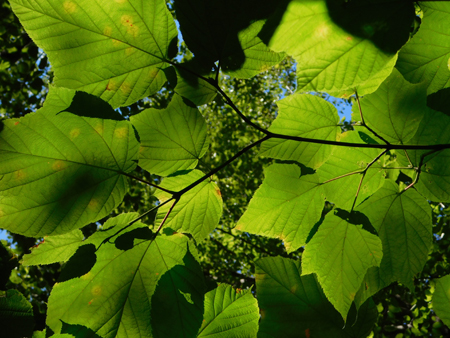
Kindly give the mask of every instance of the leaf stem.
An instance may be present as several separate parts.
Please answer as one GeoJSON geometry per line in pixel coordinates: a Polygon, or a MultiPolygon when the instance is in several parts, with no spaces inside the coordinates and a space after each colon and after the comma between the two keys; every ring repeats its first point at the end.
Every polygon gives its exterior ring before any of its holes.
{"type": "Polygon", "coordinates": [[[170,194],[174,194],[175,192],[161,187],[157,185],[145,180],[123,172],[122,174],[133,179],[145,184],[149,185],[157,189],[159,189],[170,194]]]}
{"type": "Polygon", "coordinates": [[[180,199],[175,199],[173,203],[168,211],[165,216],[158,228],[155,234],[155,238],[156,237],[162,228],[166,221],[168,217],[179,200],[180,199]]]}
{"type": "Polygon", "coordinates": [[[362,109],[359,97],[357,91],[355,90],[356,99],[358,104],[359,111],[360,113],[362,126],[363,126],[366,128],[382,141],[387,144],[391,144],[381,136],[379,135],[371,128],[366,124],[363,116],[362,109]]]}
{"type": "Polygon", "coordinates": [[[433,150],[431,151],[426,153],[421,155],[421,156],[418,168],[417,169],[417,173],[415,178],[413,182],[406,187],[403,192],[409,189],[415,185],[419,180],[419,179],[421,172],[421,168],[423,164],[425,157],[430,155],[438,151],[439,150],[433,150]]]}
{"type": "Polygon", "coordinates": [[[210,172],[191,184],[178,192],[177,192],[173,194],[173,198],[178,199],[185,193],[193,188],[208,178],[212,176],[221,170],[232,162],[239,157],[252,148],[269,139],[271,137],[267,136],[266,136],[256,141],[242,149],[241,150],[219,166],[210,171],[210,172]]]}

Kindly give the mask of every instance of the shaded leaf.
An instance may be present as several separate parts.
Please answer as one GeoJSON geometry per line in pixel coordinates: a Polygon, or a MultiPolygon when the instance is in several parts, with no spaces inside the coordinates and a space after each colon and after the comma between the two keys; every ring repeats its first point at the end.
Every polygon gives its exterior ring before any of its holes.
{"type": "Polygon", "coordinates": [[[270,15],[276,6],[276,1],[261,2],[254,0],[242,1],[238,0],[224,1],[195,0],[191,1],[175,0],[176,15],[180,23],[180,29],[187,45],[197,58],[201,59],[204,63],[209,64],[219,61],[220,66],[224,73],[241,78],[250,78],[278,63],[286,56],[282,53],[275,53],[266,46],[258,36],[266,18],[270,15]]]}
{"type": "Polygon", "coordinates": [[[381,239],[356,225],[335,215],[327,215],[312,239],[306,246],[302,258],[303,275],[315,273],[328,299],[346,321],[348,312],[367,270],[373,266],[379,266],[383,255],[381,239]]]}
{"type": "MultiPolygon", "coordinates": [[[[336,139],[341,130],[338,125],[339,119],[336,108],[333,105],[319,97],[311,95],[294,94],[285,98],[277,103],[280,109],[277,117],[268,130],[273,133],[316,139],[336,141],[336,139]]],[[[328,158],[331,155],[332,147],[328,145],[317,144],[306,142],[301,142],[273,138],[261,144],[260,155],[285,160],[291,160],[296,161],[314,169],[320,167],[328,158]]]]}
{"type": "Polygon", "coordinates": [[[236,229],[247,232],[268,237],[282,239],[289,253],[304,245],[312,228],[320,219],[324,203],[323,190],[319,184],[317,175],[305,175],[301,176],[299,167],[295,165],[283,164],[274,164],[265,169],[265,178],[262,184],[255,194],[250,202],[247,210],[238,222],[236,229]]]}
{"type": "Polygon", "coordinates": [[[448,275],[443,277],[436,280],[435,291],[432,299],[433,309],[439,317],[446,325],[450,325],[450,275],[448,275]]]}
{"type": "MultiPolygon", "coordinates": [[[[174,231],[185,232],[193,235],[196,240],[202,240],[217,226],[222,213],[223,202],[219,189],[215,183],[207,179],[181,196],[180,200],[176,204],[164,223],[164,227],[174,231]]],[[[188,174],[165,178],[161,183],[161,187],[174,191],[188,186],[203,177],[203,173],[197,170],[186,173],[188,174]]],[[[155,223],[155,227],[159,226],[169,210],[174,203],[170,202],[158,209],[155,223]]],[[[162,203],[173,196],[163,191],[157,190],[154,194],[162,203]]]]}
{"type": "Polygon", "coordinates": [[[33,329],[35,324],[33,314],[33,310],[31,305],[19,291],[15,290],[7,290],[5,291],[0,291],[0,321],[2,336],[10,338],[17,338],[28,337],[33,334],[33,329]]]}
{"type": "Polygon", "coordinates": [[[175,95],[167,108],[162,110],[152,109],[148,109],[138,114],[131,117],[131,121],[138,131],[141,143],[139,165],[153,174],[167,176],[179,170],[193,169],[197,164],[199,159],[205,154],[209,144],[207,136],[206,122],[196,107],[178,95],[175,95]]]}
{"type": "Polygon", "coordinates": [[[44,1],[11,0],[12,8],[31,37],[47,54],[55,74],[54,85],[74,89],[79,89],[100,97],[115,107],[128,105],[159,90],[166,80],[162,67],[166,67],[165,60],[170,59],[171,46],[176,43],[177,31],[174,21],[163,0],[96,2],[86,2],[79,0],[70,0],[62,2],[58,0],[44,1]]]}
{"type": "Polygon", "coordinates": [[[264,338],[275,337],[297,338],[322,337],[344,338],[353,337],[366,337],[372,329],[377,317],[377,311],[373,301],[367,301],[358,313],[352,308],[346,325],[341,316],[328,301],[314,275],[302,275],[300,262],[280,257],[269,257],[261,259],[256,262],[256,285],[258,296],[258,300],[261,310],[261,319],[258,337],[264,338]]]}
{"type": "Polygon", "coordinates": [[[138,145],[132,125],[126,120],[121,121],[83,117],[64,111],[70,105],[75,94],[72,90],[53,88],[49,95],[43,108],[33,114],[29,114],[22,118],[7,120],[0,134],[0,153],[2,164],[0,171],[0,218],[2,227],[12,232],[36,237],[52,234],[62,234],[103,218],[118,206],[127,190],[127,182],[124,174],[135,169],[138,152],[138,145]]]}
{"type": "Polygon", "coordinates": [[[442,89],[450,86],[450,71],[449,67],[450,51],[450,28],[447,23],[450,12],[450,3],[443,1],[420,1],[420,7],[423,12],[423,17],[422,22],[418,31],[404,47],[399,54],[398,62],[396,66],[408,81],[415,83],[424,82],[428,88],[427,92],[430,94],[442,89]]]}

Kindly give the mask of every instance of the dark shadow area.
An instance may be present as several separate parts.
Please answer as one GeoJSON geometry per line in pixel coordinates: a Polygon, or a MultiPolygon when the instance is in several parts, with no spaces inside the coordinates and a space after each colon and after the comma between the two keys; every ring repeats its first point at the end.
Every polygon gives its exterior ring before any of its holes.
{"type": "Polygon", "coordinates": [[[58,280],[59,283],[67,281],[74,278],[80,277],[84,275],[90,271],[96,262],[96,249],[95,245],[91,244],[86,244],[88,245],[83,245],[78,248],[75,254],[71,257],[62,270],[60,276],[58,280]]]}
{"type": "Polygon", "coordinates": [[[415,11],[413,2],[403,1],[388,2],[384,0],[326,0],[326,2],[329,14],[334,23],[352,35],[372,41],[378,48],[387,53],[394,54],[408,41],[415,16],[415,11]]]}
{"type": "Polygon", "coordinates": [[[202,268],[192,255],[187,247],[187,252],[183,259],[184,265],[176,265],[165,273],[160,279],[151,300],[151,324],[153,331],[154,337],[165,337],[196,336],[201,326],[203,318],[205,285],[202,268]]]}
{"type": "MultiPolygon", "coordinates": [[[[255,21],[268,19],[276,10],[279,6],[281,12],[284,12],[283,8],[287,2],[278,0],[231,0],[227,1],[215,0],[195,0],[189,1],[179,0],[175,0],[174,5],[176,16],[179,22],[184,41],[195,56],[202,64],[211,65],[215,62],[220,60],[221,67],[226,70],[235,70],[240,69],[245,60],[245,56],[238,38],[239,32],[247,28],[255,21]]],[[[258,33],[259,32],[255,32],[255,37],[258,33]]]]}
{"type": "Polygon", "coordinates": [[[4,128],[4,123],[2,119],[0,119],[0,133],[4,128]]]}
{"type": "Polygon", "coordinates": [[[69,112],[75,115],[82,117],[86,117],[106,119],[115,120],[119,121],[124,120],[123,116],[112,108],[109,104],[98,97],[81,91],[77,91],[69,107],[63,111],[58,114],[65,112],[69,112]]]}
{"type": "Polygon", "coordinates": [[[361,131],[358,131],[358,134],[362,140],[364,142],[368,144],[380,144],[370,136],[367,134],[361,131]]]}
{"type": "Polygon", "coordinates": [[[77,338],[103,338],[98,335],[92,330],[82,325],[76,324],[68,324],[61,320],[62,324],[61,334],[70,334],[77,338]]]}
{"type": "Polygon", "coordinates": [[[335,214],[337,216],[347,221],[348,223],[356,225],[362,225],[363,229],[377,236],[378,236],[378,234],[366,215],[358,211],[352,211],[351,213],[345,210],[337,208],[335,214]]]}
{"type": "Polygon", "coordinates": [[[450,88],[445,88],[427,96],[427,106],[433,109],[443,113],[449,116],[450,116],[450,88]]]}
{"type": "Polygon", "coordinates": [[[135,243],[134,244],[135,239],[148,240],[152,240],[154,237],[153,232],[147,227],[144,227],[135,229],[121,235],[115,240],[115,247],[121,250],[128,250],[133,248],[135,243]]]}

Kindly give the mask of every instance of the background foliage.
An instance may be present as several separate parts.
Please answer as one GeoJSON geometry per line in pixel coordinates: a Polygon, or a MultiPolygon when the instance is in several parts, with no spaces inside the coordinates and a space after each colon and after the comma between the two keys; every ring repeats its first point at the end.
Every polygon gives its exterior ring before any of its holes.
{"type": "MultiPolygon", "coordinates": [[[[359,123],[334,123],[343,130],[362,130],[367,139],[362,138],[364,142],[370,143],[374,140],[380,143],[380,137],[394,144],[439,144],[448,143],[444,127],[448,126],[445,114],[445,94],[449,76],[445,62],[448,58],[445,41],[447,28],[438,23],[445,22],[449,12],[447,4],[417,3],[414,8],[408,1],[374,1],[366,12],[371,14],[361,15],[361,7],[347,9],[333,6],[341,2],[326,1],[326,3],[337,26],[329,27],[327,21],[317,17],[302,33],[298,33],[298,38],[304,40],[306,53],[296,49],[297,43],[289,43],[284,40],[283,36],[290,36],[292,28],[283,23],[306,19],[301,14],[314,9],[313,5],[320,2],[292,2],[288,15],[293,16],[294,20],[288,16],[279,21],[288,3],[283,1],[276,12],[273,7],[263,8],[250,17],[243,14],[253,12],[255,4],[249,1],[248,8],[244,6],[231,27],[230,35],[237,34],[238,40],[231,42],[221,35],[229,24],[230,7],[234,13],[236,6],[211,2],[208,13],[213,13],[208,20],[201,20],[200,28],[191,29],[186,20],[200,14],[189,12],[190,8],[185,8],[185,2],[167,4],[172,14],[179,20],[184,41],[182,42],[175,59],[198,74],[209,76],[214,61],[221,59],[221,71],[218,80],[225,96],[216,94],[216,89],[205,81],[194,77],[184,68],[169,69],[164,72],[158,71],[156,89],[146,88],[150,91],[129,95],[125,89],[119,98],[112,99],[106,94],[100,94],[115,106],[126,104],[117,110],[127,119],[148,108],[159,109],[168,109],[170,102],[175,102],[174,92],[187,97],[200,107],[200,113],[204,118],[206,130],[209,141],[206,154],[197,155],[198,159],[197,169],[205,174],[218,167],[249,144],[262,136],[261,132],[242,122],[242,117],[235,113],[237,109],[243,112],[249,121],[257,121],[258,125],[275,133],[283,133],[283,126],[278,129],[273,121],[282,121],[283,115],[289,113],[278,100],[291,95],[298,89],[324,91],[337,96],[349,97],[357,86],[359,95],[369,94],[382,84],[378,91],[361,99],[362,110],[366,117],[367,128],[361,118],[355,96],[346,101],[338,100],[323,94],[315,95],[325,97],[339,108],[352,102],[354,109],[353,122],[360,121],[359,123]],[[372,67],[373,71],[365,75],[367,79],[356,85],[355,77],[344,77],[331,84],[325,81],[342,73],[334,68],[334,60],[351,65],[359,64],[356,60],[364,59],[363,53],[372,53],[371,48],[375,51],[380,70],[369,64],[354,71],[365,71],[363,67],[372,67]],[[378,18],[397,31],[399,36],[390,36],[389,42],[384,44],[382,39],[375,34],[367,38],[367,29],[357,33],[349,23],[339,19],[347,15],[341,11],[357,11],[359,23],[365,23],[378,18]],[[311,75],[306,69],[320,66],[308,63],[319,60],[324,53],[330,59],[324,61],[332,64],[322,76],[313,76],[314,80],[308,80],[311,75]],[[252,32],[262,29],[258,24],[249,25],[249,21],[265,18],[270,13],[275,13],[267,22],[266,29],[260,37],[255,37],[252,32]],[[339,41],[341,37],[346,38],[351,37],[350,44],[344,48],[321,43],[314,45],[315,41],[339,41]],[[209,42],[202,34],[201,40],[195,30],[212,31],[209,42]],[[397,51],[413,33],[417,34],[399,51],[397,64],[397,51]],[[252,55],[258,55],[256,68],[254,63],[249,65],[252,55]],[[428,106],[442,112],[438,114],[425,106],[428,93],[428,106]],[[414,83],[422,82],[426,84],[413,86],[406,82],[403,78],[414,83]],[[429,138],[428,133],[435,135],[443,135],[441,139],[429,138]],[[327,53],[330,49],[341,50],[341,54],[327,53]],[[385,22],[385,15],[395,18],[393,22],[385,22]],[[408,125],[399,127],[401,121],[413,121],[408,125]],[[429,53],[417,58],[417,50],[429,53]],[[416,108],[402,111],[402,104],[407,106],[416,108]],[[294,58],[283,55],[272,51],[289,53],[294,58]],[[430,65],[441,62],[442,67],[434,68],[430,65]],[[440,46],[440,50],[432,50],[429,45],[440,46]],[[388,126],[383,118],[395,121],[388,126]],[[274,35],[273,30],[276,25],[281,27],[274,35]],[[393,70],[393,75],[380,84],[393,70]],[[354,54],[346,52],[352,48],[356,50],[354,54]],[[418,16],[410,15],[415,8],[418,16]],[[402,75],[391,68],[395,65],[402,75]],[[192,89],[192,83],[197,83],[197,89],[192,89]],[[135,95],[146,98],[137,101],[135,95]],[[403,99],[401,104],[396,100],[399,96],[403,99]],[[423,62],[430,57],[434,62],[423,62]],[[372,10],[383,3],[378,11],[372,10]],[[420,119],[427,122],[419,126],[420,119]],[[317,32],[316,36],[310,32],[317,32]],[[266,45],[274,51],[269,50],[266,45]]],[[[148,325],[142,332],[147,332],[141,336],[150,335],[152,331],[154,336],[177,336],[177,331],[171,332],[169,326],[163,324],[168,321],[172,323],[188,313],[192,314],[188,321],[191,327],[184,327],[183,334],[190,336],[200,336],[208,334],[207,324],[201,325],[202,316],[198,313],[205,313],[203,318],[208,323],[215,319],[207,309],[215,304],[234,304],[236,311],[257,305],[252,294],[257,296],[261,317],[258,336],[292,336],[302,331],[306,337],[337,335],[336,331],[344,337],[363,337],[369,334],[378,337],[393,337],[403,334],[407,336],[446,336],[450,332],[443,322],[449,316],[444,312],[448,305],[445,294],[448,289],[448,283],[445,278],[438,279],[450,273],[447,261],[448,240],[446,236],[448,224],[447,213],[447,196],[439,192],[415,185],[407,193],[414,192],[414,197],[427,213],[430,204],[432,219],[423,223],[433,225],[433,236],[426,240],[422,261],[413,272],[401,267],[395,267],[395,275],[390,280],[387,276],[382,290],[374,294],[371,300],[360,307],[358,317],[354,307],[350,310],[345,327],[342,331],[342,318],[327,301],[320,285],[324,286],[319,273],[317,279],[311,275],[300,277],[303,269],[299,260],[306,255],[303,244],[290,248],[287,242],[281,242],[279,234],[254,231],[242,232],[235,229],[236,224],[243,230],[241,223],[245,221],[245,216],[239,221],[247,208],[251,197],[255,195],[253,202],[257,203],[256,191],[271,170],[275,172],[274,177],[285,174],[272,165],[270,157],[278,159],[283,163],[302,162],[302,174],[308,173],[306,166],[316,169],[320,178],[326,180],[353,170],[361,170],[359,164],[342,168],[342,172],[337,171],[337,161],[353,161],[357,150],[350,152],[345,148],[339,148],[330,155],[324,165],[315,164],[314,160],[304,161],[275,151],[259,156],[258,148],[254,147],[215,174],[213,178],[219,188],[223,203],[223,216],[205,234],[209,233],[206,239],[197,238],[195,250],[193,243],[183,236],[171,238],[169,233],[163,229],[164,236],[157,240],[163,242],[160,248],[169,248],[179,256],[172,258],[177,270],[164,274],[159,281],[153,277],[146,280],[140,292],[153,293],[152,303],[161,304],[160,317],[151,306],[141,310],[145,315],[150,311],[150,316],[143,316],[142,321],[148,325]],[[178,282],[177,286],[184,298],[169,298],[170,291],[164,290],[165,280],[170,277],[178,282]],[[304,293],[294,290],[284,295],[279,285],[290,285],[294,279],[296,286],[302,285],[308,292],[304,293]],[[308,308],[303,308],[305,299],[316,304],[317,313],[309,314],[308,308]],[[169,305],[175,303],[181,306],[185,312],[174,313],[169,305]],[[183,280],[190,280],[196,287],[196,292],[183,284],[183,280]],[[189,275],[189,270],[203,271],[203,277],[189,275]],[[279,297],[283,297],[282,308],[272,302],[279,297]],[[292,310],[287,313],[282,312],[287,303],[292,310]],[[288,278],[284,281],[276,281],[277,277],[288,278]],[[222,284],[216,289],[216,282],[228,284],[232,286],[222,284]],[[246,290],[252,287],[251,291],[239,291],[240,288],[246,290]],[[290,258],[295,260],[284,260],[279,257],[290,258]],[[445,309],[440,314],[438,309],[445,309]],[[432,298],[435,293],[440,296],[432,298]],[[418,194],[423,194],[427,200],[418,194]],[[279,270],[282,266],[284,271],[279,270]]],[[[83,310],[81,306],[75,306],[64,310],[76,319],[76,325],[59,321],[63,305],[59,305],[47,314],[47,305],[49,294],[58,278],[61,286],[53,288],[52,296],[55,300],[53,304],[58,304],[58,296],[65,300],[67,287],[83,288],[82,276],[89,272],[104,271],[105,280],[114,279],[116,275],[127,272],[118,272],[123,266],[133,271],[133,261],[143,259],[147,256],[154,260],[158,255],[150,252],[140,254],[130,248],[153,248],[150,244],[151,232],[142,231],[144,224],[135,222],[132,227],[126,229],[124,235],[98,232],[99,227],[106,229],[113,224],[116,230],[138,215],[146,212],[157,203],[157,197],[162,202],[161,194],[155,194],[156,188],[145,183],[161,184],[161,178],[158,174],[167,176],[164,171],[158,172],[146,167],[142,160],[129,174],[137,179],[127,178],[129,188],[120,205],[114,205],[108,213],[111,217],[127,213],[105,223],[109,217],[101,217],[96,221],[81,228],[81,232],[70,232],[60,237],[49,236],[45,238],[45,244],[34,249],[32,255],[26,255],[32,247],[44,241],[43,238],[30,238],[14,233],[14,229],[3,221],[0,225],[10,230],[8,241],[2,241],[2,280],[1,289],[6,292],[2,298],[1,309],[14,309],[13,319],[4,313],[2,327],[12,327],[11,336],[22,336],[31,335],[33,330],[31,310],[34,316],[34,330],[40,331],[49,325],[46,335],[50,336],[53,330],[79,337],[92,336],[103,336],[109,327],[80,326],[94,315],[83,310]],[[118,255],[117,265],[102,270],[100,263],[107,260],[118,255]],[[105,244],[105,238],[117,244],[110,247],[105,244]],[[61,260],[65,266],[61,274],[61,260]],[[20,324],[10,321],[18,318],[20,324]],[[79,246],[83,238],[85,246],[79,246]],[[26,300],[32,303],[32,308],[27,304],[26,300]],[[21,299],[20,293],[26,297],[21,299]]],[[[12,12],[8,3],[2,2],[1,41],[1,113],[4,118],[13,118],[22,116],[39,108],[47,94],[46,84],[53,81],[53,69],[58,76],[58,67],[64,66],[52,64],[53,68],[49,67],[46,54],[40,50],[28,36],[12,12]]],[[[396,196],[396,188],[390,188],[384,182],[385,178],[392,180],[403,189],[414,181],[415,177],[411,170],[394,169],[398,167],[406,168],[410,160],[415,166],[421,168],[420,152],[409,151],[407,158],[402,150],[394,150],[382,158],[382,165],[370,167],[374,173],[390,165],[391,170],[385,170],[383,176],[373,181],[370,170],[363,174],[371,184],[360,190],[361,203],[366,197],[376,193],[369,201],[385,200],[385,196],[396,196]]],[[[318,218],[323,217],[330,212],[334,213],[337,207],[353,209],[354,183],[350,180],[356,175],[350,175],[348,179],[337,180],[335,184],[348,191],[350,197],[346,200],[341,190],[338,194],[341,205],[327,202],[319,211],[318,218]]],[[[250,313],[238,313],[239,318],[243,318],[242,332],[249,336],[255,336],[258,329],[255,324],[260,316],[250,313]]],[[[435,182],[440,185],[445,174],[446,156],[441,156],[428,166],[432,177],[438,176],[435,182]]],[[[369,230],[366,236],[377,234],[382,238],[382,224],[378,226],[370,215],[371,211],[364,204],[355,209],[367,215],[371,221],[370,226],[363,225],[364,229],[369,230]]],[[[114,112],[88,96],[80,104],[83,109],[90,105],[89,113],[93,113],[92,104],[106,114],[102,117],[110,118],[114,112]]],[[[366,164],[381,152],[373,149],[364,149],[363,153],[366,164]]],[[[157,211],[153,211],[140,220],[147,224],[153,224],[157,211]]],[[[53,83],[63,86],[71,87],[67,80],[61,79],[64,73],[61,69],[59,76],[53,83]]],[[[344,133],[340,140],[359,143],[363,141],[344,133]]],[[[302,123],[316,121],[318,111],[310,116],[303,115],[302,123]]],[[[332,223],[330,214],[318,229],[327,230],[332,223]]],[[[333,189],[329,187],[325,194],[332,203],[337,201],[333,196],[333,189]]],[[[363,292],[354,301],[358,307],[368,295],[363,292]]],[[[67,13],[72,11],[74,2],[67,1],[63,5],[67,13]]],[[[373,281],[369,272],[364,282],[369,291],[373,281]]],[[[139,266],[142,276],[155,267],[139,266]]],[[[87,297],[101,295],[100,289],[93,288],[87,297]]],[[[311,236],[320,224],[317,224],[307,241],[312,237],[311,246],[321,237],[311,236]]],[[[395,211],[391,216],[392,222],[398,226],[398,215],[395,211]]],[[[309,136],[306,131],[299,136],[326,139],[326,136],[309,136]]],[[[80,89],[99,95],[88,85],[80,89]]],[[[176,35],[174,25],[168,24],[172,37],[176,35]]],[[[126,31],[132,35],[136,35],[135,28],[129,26],[126,31]]],[[[133,51],[128,51],[127,59],[137,57],[133,51]]],[[[155,222],[164,220],[165,213],[160,213],[155,222]]],[[[122,303],[120,299],[112,301],[119,309],[122,303]]],[[[167,41],[168,54],[163,59],[171,53],[172,44],[167,41]]],[[[205,5],[202,1],[192,2],[200,8],[205,5]]],[[[416,243],[412,242],[411,254],[415,254],[416,243]]],[[[181,229],[190,233],[195,237],[196,232],[189,231],[181,225],[181,229]]],[[[152,70],[160,64],[150,61],[152,70]]],[[[73,106],[72,112],[79,112],[81,107],[73,106]]],[[[158,11],[163,9],[161,0],[157,5],[158,11]]],[[[37,140],[30,136],[30,147],[37,140]]],[[[133,296],[127,302],[123,304],[133,304],[133,296]]],[[[185,169],[192,169],[193,164],[188,164],[185,169]]],[[[178,182],[170,187],[176,190],[178,182]]],[[[119,329],[117,336],[125,335],[119,329]]],[[[79,52],[81,56],[86,57],[86,52],[79,52]]],[[[230,316],[236,316],[237,312],[230,312],[230,316]]],[[[286,142],[288,150],[293,145],[286,142]]],[[[162,187],[169,183],[162,180],[162,187]]],[[[125,320],[134,316],[124,315],[125,320]]],[[[426,238],[427,234],[423,234],[418,238],[426,238]]],[[[301,156],[305,159],[305,153],[300,151],[301,156]]],[[[349,230],[354,225],[349,221],[349,230]]],[[[69,76],[75,70],[70,68],[69,76]]],[[[375,261],[372,265],[377,266],[379,262],[375,261]]],[[[110,323],[112,329],[117,324],[110,323]]],[[[334,216],[337,222],[342,219],[334,216]]],[[[394,234],[395,239],[402,235],[394,234]]],[[[34,39],[39,44],[37,35],[34,39]]],[[[288,169],[291,165],[283,164],[288,169]]],[[[167,222],[167,227],[174,227],[167,222]]],[[[216,309],[218,314],[223,310],[216,309]]],[[[141,133],[137,124],[136,129],[141,133]]],[[[140,141],[145,142],[142,136],[140,141]]],[[[427,175],[424,169],[423,176],[427,175]]],[[[151,110],[145,112],[157,112],[151,110]]]]}

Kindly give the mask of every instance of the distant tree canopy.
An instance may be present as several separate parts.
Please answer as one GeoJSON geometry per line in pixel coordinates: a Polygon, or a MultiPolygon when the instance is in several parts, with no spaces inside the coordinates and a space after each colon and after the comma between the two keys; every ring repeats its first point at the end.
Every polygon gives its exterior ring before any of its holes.
{"type": "Polygon", "coordinates": [[[415,2],[403,0],[285,0],[281,1],[117,0],[110,2],[15,0],[1,4],[0,73],[0,224],[10,237],[1,243],[0,324],[7,337],[341,337],[447,336],[450,319],[450,268],[448,262],[449,147],[450,27],[450,4],[446,2],[415,2]],[[345,121],[337,114],[344,105],[352,105],[352,121],[345,121]]]}

